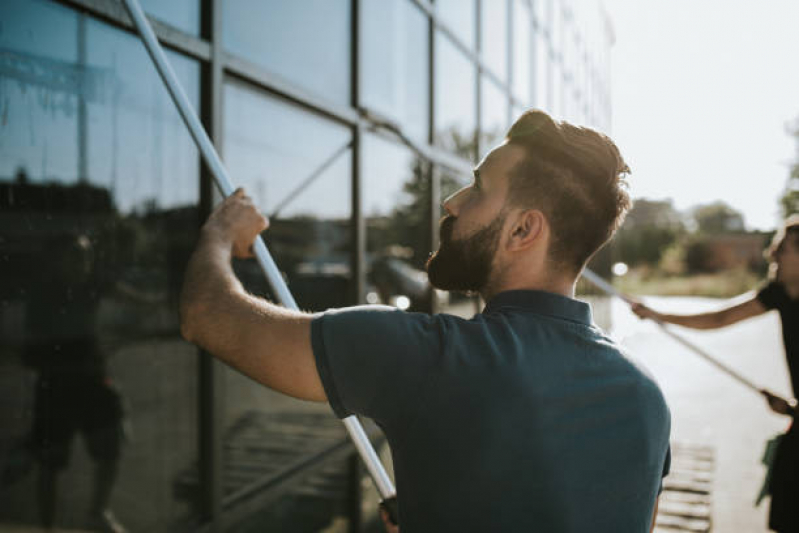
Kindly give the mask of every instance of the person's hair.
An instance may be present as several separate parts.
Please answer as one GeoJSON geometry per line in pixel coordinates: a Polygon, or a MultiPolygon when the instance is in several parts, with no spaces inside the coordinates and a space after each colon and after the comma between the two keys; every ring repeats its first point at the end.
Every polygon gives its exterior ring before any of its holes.
{"type": "Polygon", "coordinates": [[[766,259],[772,263],[776,261],[776,256],[783,247],[786,240],[791,236],[795,239],[799,239],[799,214],[794,214],[786,218],[781,228],[777,231],[765,253],[766,259]]]}
{"type": "Polygon", "coordinates": [[[506,136],[507,143],[524,148],[524,158],[512,169],[508,194],[509,205],[539,209],[543,212],[551,227],[551,239],[548,252],[550,262],[576,273],[582,269],[594,253],[608,241],[619,226],[631,204],[627,188],[626,176],[630,171],[614,142],[607,136],[588,128],[575,126],[564,121],[556,121],[541,110],[528,110],[512,125],[506,136]]]}

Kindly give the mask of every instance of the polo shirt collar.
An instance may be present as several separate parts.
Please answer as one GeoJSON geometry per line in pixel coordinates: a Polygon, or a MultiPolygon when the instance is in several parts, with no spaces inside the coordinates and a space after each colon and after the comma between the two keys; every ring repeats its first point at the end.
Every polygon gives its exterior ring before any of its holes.
{"type": "Polygon", "coordinates": [[[490,312],[510,307],[524,309],[538,313],[589,325],[593,323],[591,307],[588,303],[557,294],[535,290],[511,290],[497,294],[488,301],[484,312],[490,312]]]}

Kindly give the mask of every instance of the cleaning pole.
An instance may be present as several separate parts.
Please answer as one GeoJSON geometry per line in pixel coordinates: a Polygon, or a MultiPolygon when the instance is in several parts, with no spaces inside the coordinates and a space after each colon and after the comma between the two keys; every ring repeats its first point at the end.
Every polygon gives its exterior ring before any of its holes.
{"type": "MultiPolygon", "coordinates": [[[[748,379],[743,376],[735,370],[720,362],[714,357],[686,339],[672,331],[667,325],[658,320],[654,320],[664,333],[701,357],[711,364],[737,381],[752,390],[761,394],[771,394],[748,379]]],[[[583,272],[583,277],[607,294],[618,298],[631,305],[637,303],[635,299],[617,290],[606,281],[591,270],[586,268],[583,272]]]]}
{"type": "MultiPolygon", "coordinates": [[[[213,176],[216,184],[225,198],[230,196],[235,190],[225,168],[176,77],[137,0],[123,0],[143,43],[180,114],[213,176]]],[[[392,513],[396,501],[394,487],[356,416],[348,416],[343,422],[376,487],[388,510],[392,513]]],[[[298,310],[297,305],[282,277],[263,240],[258,236],[253,247],[256,259],[279,302],[289,309],[298,310]]],[[[392,518],[396,518],[395,511],[392,518]]]]}

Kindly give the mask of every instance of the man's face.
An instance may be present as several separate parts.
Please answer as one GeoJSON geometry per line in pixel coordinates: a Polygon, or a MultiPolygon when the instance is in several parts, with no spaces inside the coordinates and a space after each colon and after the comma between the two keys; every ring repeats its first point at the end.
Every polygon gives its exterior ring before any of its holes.
{"type": "Polygon", "coordinates": [[[441,220],[439,249],[428,259],[426,266],[431,284],[439,289],[458,291],[481,291],[489,281],[501,240],[506,214],[504,209],[508,186],[509,172],[524,154],[519,147],[504,144],[489,153],[474,171],[474,182],[455,193],[443,203],[447,215],[441,220]]]}
{"type": "Polygon", "coordinates": [[[777,266],[777,277],[780,281],[795,283],[799,282],[799,235],[795,232],[789,232],[779,248],[774,255],[777,266]]]}

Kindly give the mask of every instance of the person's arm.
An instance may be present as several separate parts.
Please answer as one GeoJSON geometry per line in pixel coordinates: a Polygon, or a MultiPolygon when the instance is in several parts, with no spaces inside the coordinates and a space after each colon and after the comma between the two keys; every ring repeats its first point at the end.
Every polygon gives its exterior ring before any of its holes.
{"type": "Polygon", "coordinates": [[[198,244],[188,264],[180,300],[181,332],[185,339],[203,348],[221,360],[261,383],[280,392],[302,399],[323,401],[327,399],[318,374],[311,346],[310,326],[312,317],[301,312],[289,310],[248,294],[234,274],[231,264],[232,257],[252,257],[251,247],[257,235],[268,227],[268,222],[240,188],[217,208],[202,228],[198,244]]]}
{"type": "Polygon", "coordinates": [[[650,533],[655,530],[654,529],[656,524],[656,520],[659,506],[659,495],[656,500],[652,517],[651,522],[650,533]]]}
{"type": "Polygon", "coordinates": [[[665,323],[669,323],[695,329],[712,329],[724,327],[755,316],[765,313],[767,309],[756,296],[744,302],[716,311],[690,315],[677,315],[660,313],[640,303],[632,303],[632,311],[641,318],[646,318],[665,323]]]}

